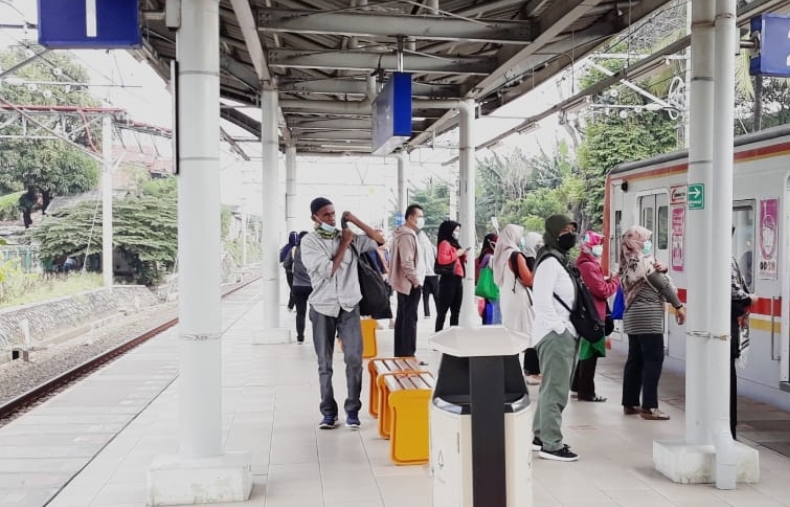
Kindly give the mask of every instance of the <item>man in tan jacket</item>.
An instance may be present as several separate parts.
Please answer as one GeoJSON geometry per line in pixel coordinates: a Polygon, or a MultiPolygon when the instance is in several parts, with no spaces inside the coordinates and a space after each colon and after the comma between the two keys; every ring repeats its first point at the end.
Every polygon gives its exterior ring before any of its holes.
{"type": "Polygon", "coordinates": [[[421,206],[414,204],[405,209],[405,223],[395,231],[392,246],[389,280],[392,287],[397,293],[397,311],[394,334],[394,356],[399,357],[414,357],[416,349],[418,310],[421,293],[421,289],[425,276],[425,267],[421,259],[417,234],[424,226],[424,212],[421,206]]]}

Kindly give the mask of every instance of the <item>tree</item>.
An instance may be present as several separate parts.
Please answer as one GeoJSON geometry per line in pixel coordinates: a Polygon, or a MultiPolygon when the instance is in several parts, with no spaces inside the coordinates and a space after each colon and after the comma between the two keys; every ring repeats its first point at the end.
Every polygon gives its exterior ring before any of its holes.
{"type": "MultiPolygon", "coordinates": [[[[19,202],[26,228],[32,223],[31,214],[38,209],[46,210],[52,198],[58,195],[72,195],[88,191],[97,184],[99,175],[96,162],[77,147],[60,140],[22,139],[0,142],[0,194],[25,191],[19,202]]],[[[88,81],[88,73],[66,53],[47,55],[15,72],[14,76],[5,79],[0,96],[2,100],[15,105],[71,105],[96,106],[96,102],[83,85],[65,83],[83,83],[88,81]],[[60,82],[64,84],[35,84],[60,82]]],[[[96,147],[100,145],[100,133],[92,126],[76,133],[72,141],[88,150],[97,151],[96,147]]],[[[8,68],[28,58],[31,52],[41,49],[14,48],[5,52],[0,52],[0,68],[8,68]]],[[[84,126],[84,120],[78,115],[63,118],[67,131],[75,131],[74,127],[84,126]]],[[[23,131],[7,126],[3,131],[21,136],[23,131]]]]}

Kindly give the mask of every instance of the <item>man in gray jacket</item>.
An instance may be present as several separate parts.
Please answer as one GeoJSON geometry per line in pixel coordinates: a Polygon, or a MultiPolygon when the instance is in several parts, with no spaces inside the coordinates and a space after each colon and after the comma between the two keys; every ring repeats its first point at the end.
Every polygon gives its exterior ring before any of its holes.
{"type": "Polygon", "coordinates": [[[405,223],[395,231],[393,242],[389,281],[391,286],[397,293],[397,313],[394,334],[394,356],[399,357],[414,357],[416,350],[418,309],[421,293],[421,288],[425,278],[425,267],[422,261],[417,236],[417,232],[424,227],[424,212],[421,206],[414,204],[405,209],[405,223]]]}
{"type": "Polygon", "coordinates": [[[335,400],[332,382],[334,345],[336,334],[341,335],[343,342],[344,361],[346,365],[347,397],[344,406],[347,416],[346,425],[351,428],[360,427],[359,412],[361,405],[360,396],[362,381],[362,342],[359,307],[361,296],[358,274],[358,256],[384,243],[383,237],[348,211],[343,213],[343,220],[359,227],[366,235],[358,236],[349,229],[337,230],[334,205],[327,198],[319,197],[311,202],[311,213],[316,229],[301,240],[301,259],[309,275],[313,289],[309,300],[314,344],[318,358],[321,400],[320,409],[323,416],[318,428],[329,429],[336,427],[338,419],[338,406],[335,400]]]}

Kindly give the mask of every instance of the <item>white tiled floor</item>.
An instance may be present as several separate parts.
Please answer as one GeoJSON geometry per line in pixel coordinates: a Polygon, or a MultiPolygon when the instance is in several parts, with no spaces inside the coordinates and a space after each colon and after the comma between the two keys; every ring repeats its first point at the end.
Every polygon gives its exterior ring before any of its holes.
{"type": "MultiPolygon", "coordinates": [[[[276,507],[429,507],[432,501],[427,466],[398,467],[390,463],[388,443],[377,436],[376,421],[368,416],[365,405],[362,430],[352,431],[342,427],[332,431],[317,431],[318,409],[317,369],[311,345],[252,345],[251,339],[259,325],[261,308],[256,296],[259,286],[255,284],[225,302],[226,323],[241,316],[226,332],[224,346],[224,433],[226,450],[252,450],[255,485],[250,502],[232,505],[276,507]]],[[[674,485],[654,471],[652,465],[652,440],[658,438],[683,436],[683,412],[666,405],[662,406],[673,418],[668,422],[650,422],[623,415],[617,402],[620,386],[611,380],[598,377],[599,392],[612,400],[602,404],[571,402],[565,412],[565,439],[582,456],[578,463],[534,462],[534,507],[767,507],[790,506],[790,460],[761,447],[762,483],[727,492],[708,486],[674,485]]],[[[13,425],[0,429],[0,497],[12,491],[15,480],[25,480],[31,469],[52,472],[32,476],[42,478],[41,490],[54,491],[61,476],[71,474],[81,457],[95,452],[109,440],[96,457],[49,503],[49,507],[142,507],[145,503],[145,473],[155,455],[176,451],[178,443],[177,383],[176,379],[135,418],[131,409],[144,407],[151,395],[140,391],[140,404],[120,405],[118,414],[111,411],[112,399],[95,403],[106,411],[81,413],[60,397],[36,410],[50,410],[45,417],[31,412],[13,431],[13,425]],[[20,459],[5,454],[14,439],[37,434],[38,453],[50,456],[47,460],[20,459]],[[82,431],[79,445],[60,446],[58,436],[45,430],[58,421],[82,431]],[[114,439],[111,434],[129,423],[114,439]],[[50,409],[63,408],[60,416],[50,409]]],[[[177,363],[174,334],[170,333],[126,356],[92,379],[126,369],[159,374],[164,382],[177,363]]],[[[422,320],[418,355],[430,362],[430,368],[438,367],[438,356],[428,349],[427,337],[434,323],[422,320]]],[[[341,406],[345,390],[342,357],[338,352],[335,365],[336,395],[341,406]]],[[[65,392],[63,398],[82,399],[100,391],[85,391],[90,380],[65,392]]],[[[391,354],[392,332],[379,330],[379,356],[391,354]]],[[[45,505],[41,502],[11,503],[10,496],[1,505],[45,505]]],[[[366,406],[367,384],[362,397],[366,406]]]]}

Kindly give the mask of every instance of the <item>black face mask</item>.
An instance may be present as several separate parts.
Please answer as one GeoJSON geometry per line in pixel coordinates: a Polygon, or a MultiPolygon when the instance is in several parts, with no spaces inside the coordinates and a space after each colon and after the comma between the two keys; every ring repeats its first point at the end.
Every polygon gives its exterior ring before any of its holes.
{"type": "Polygon", "coordinates": [[[560,235],[558,238],[558,244],[563,250],[568,251],[572,249],[577,243],[578,238],[578,234],[574,232],[571,232],[560,235]]]}

